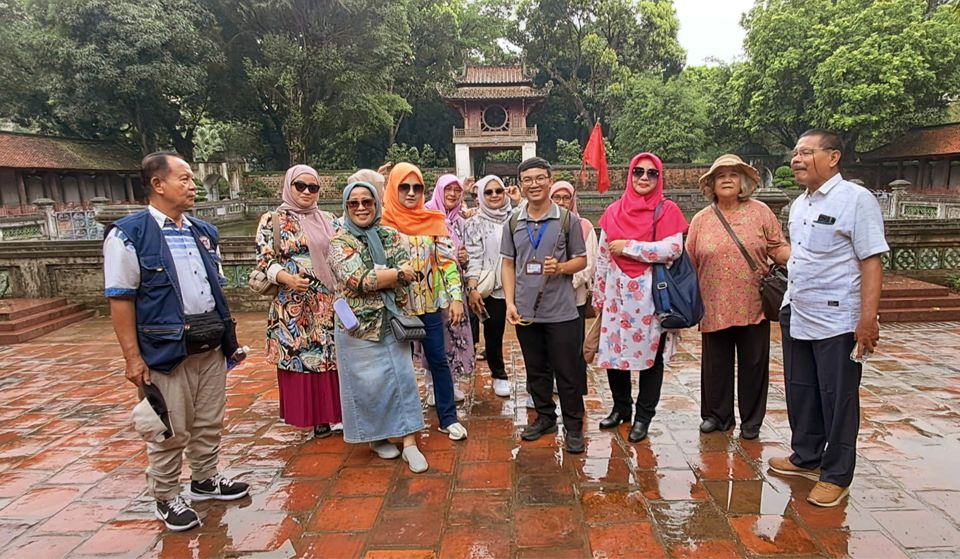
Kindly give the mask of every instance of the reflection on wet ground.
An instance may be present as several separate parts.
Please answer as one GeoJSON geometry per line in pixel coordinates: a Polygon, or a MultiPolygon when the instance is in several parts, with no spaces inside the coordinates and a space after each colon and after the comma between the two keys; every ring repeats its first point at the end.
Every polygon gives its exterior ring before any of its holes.
{"type": "MultiPolygon", "coordinates": [[[[106,554],[129,557],[573,557],[960,557],[960,480],[953,462],[960,454],[960,324],[884,328],[882,347],[864,371],[857,473],[849,498],[834,509],[815,508],[805,500],[814,482],[799,478],[779,478],[766,470],[766,459],[789,453],[789,426],[785,410],[778,329],[774,327],[769,411],[759,441],[741,441],[738,432],[699,434],[699,335],[686,332],[681,354],[668,367],[662,401],[646,442],[627,443],[628,425],[603,433],[597,425],[611,402],[604,371],[592,370],[586,405],[586,454],[565,455],[562,432],[532,443],[520,442],[518,432],[534,415],[519,403],[526,397],[521,354],[512,334],[507,349],[516,398],[497,399],[485,363],[474,378],[460,380],[468,397],[459,410],[471,437],[460,444],[437,432],[434,410],[425,409],[430,429],[420,434],[420,445],[431,466],[425,475],[413,475],[399,461],[383,462],[365,447],[345,444],[339,435],[319,441],[278,421],[275,371],[258,351],[228,378],[228,408],[220,464],[225,472],[252,484],[252,496],[235,503],[198,503],[203,527],[183,534],[166,533],[152,515],[152,502],[144,493],[145,448],[126,423],[136,396],[123,379],[121,361],[108,320],[95,318],[22,346],[0,348],[0,557],[76,557],[106,554]]],[[[261,315],[243,315],[238,326],[245,343],[258,347],[264,322],[261,315]]]]}

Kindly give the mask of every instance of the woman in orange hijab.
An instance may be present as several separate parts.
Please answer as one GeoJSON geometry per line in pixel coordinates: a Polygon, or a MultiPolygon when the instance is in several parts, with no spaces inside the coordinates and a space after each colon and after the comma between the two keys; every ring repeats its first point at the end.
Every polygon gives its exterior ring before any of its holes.
{"type": "MultiPolygon", "coordinates": [[[[455,347],[447,348],[445,341],[446,322],[451,329],[465,326],[468,335],[460,276],[457,266],[457,253],[444,213],[424,208],[424,183],[422,174],[416,166],[408,163],[398,163],[390,172],[384,191],[382,224],[397,229],[401,236],[415,272],[415,278],[404,278],[409,282],[406,314],[419,316],[424,324],[426,336],[421,342],[423,355],[433,378],[433,393],[441,431],[454,440],[466,439],[467,431],[458,421],[454,393],[454,383],[448,360],[448,352],[453,353],[463,349],[455,347]]],[[[464,341],[472,349],[472,341],[458,339],[464,341]]]]}

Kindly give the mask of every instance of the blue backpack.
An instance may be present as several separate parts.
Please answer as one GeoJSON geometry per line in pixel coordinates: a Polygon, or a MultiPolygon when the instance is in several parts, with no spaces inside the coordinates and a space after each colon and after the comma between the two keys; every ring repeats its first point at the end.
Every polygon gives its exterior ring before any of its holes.
{"type": "MultiPolygon", "coordinates": [[[[653,264],[654,287],[653,292],[655,308],[663,329],[674,330],[690,328],[698,324],[706,313],[701,296],[696,271],[685,248],[681,255],[669,268],[664,264],[653,264]]],[[[653,239],[656,240],[656,223],[665,200],[658,204],[654,213],[653,239]]]]}

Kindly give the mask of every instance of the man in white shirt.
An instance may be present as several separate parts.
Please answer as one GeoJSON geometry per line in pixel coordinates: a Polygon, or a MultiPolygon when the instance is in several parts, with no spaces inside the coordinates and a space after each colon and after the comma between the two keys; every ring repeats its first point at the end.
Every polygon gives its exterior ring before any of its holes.
{"type": "Polygon", "coordinates": [[[839,172],[843,149],[840,135],[818,128],[804,133],[793,151],[791,165],[798,183],[807,189],[790,207],[789,228],[792,252],[788,263],[789,281],[780,317],[783,346],[786,396],[793,454],[788,458],[771,458],[770,469],[780,474],[805,477],[817,481],[807,500],[817,506],[834,507],[848,494],[854,473],[859,422],[859,388],[863,359],[875,350],[879,337],[878,313],[882,279],[881,254],[888,251],[880,207],[875,197],[865,188],[843,180],[839,172]]]}

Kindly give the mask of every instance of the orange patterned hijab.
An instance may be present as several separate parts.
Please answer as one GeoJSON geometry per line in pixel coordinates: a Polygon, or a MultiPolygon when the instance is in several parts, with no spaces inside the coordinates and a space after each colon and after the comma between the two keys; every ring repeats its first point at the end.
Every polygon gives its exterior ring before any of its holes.
{"type": "Polygon", "coordinates": [[[443,212],[425,209],[423,198],[415,209],[408,209],[400,202],[399,185],[406,179],[415,178],[418,183],[423,184],[423,177],[418,167],[408,163],[397,163],[390,172],[384,192],[382,219],[382,224],[395,228],[400,232],[409,236],[421,235],[430,236],[451,236],[446,223],[446,217],[443,212]]]}

